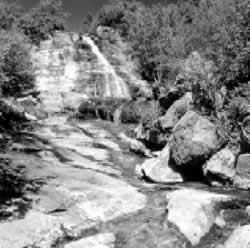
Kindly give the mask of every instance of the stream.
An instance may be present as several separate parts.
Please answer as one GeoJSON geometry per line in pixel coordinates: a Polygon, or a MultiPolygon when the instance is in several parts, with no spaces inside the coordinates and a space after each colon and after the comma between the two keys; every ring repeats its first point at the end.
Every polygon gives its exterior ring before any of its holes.
{"type": "MultiPolygon", "coordinates": [[[[184,188],[192,188],[212,191],[212,189],[202,184],[196,183],[175,184],[171,185],[151,184],[138,179],[135,174],[135,166],[144,159],[130,153],[128,145],[119,139],[119,134],[132,126],[118,126],[113,123],[101,121],[83,121],[74,119],[68,120],[66,115],[55,115],[36,124],[34,130],[25,134],[22,143],[25,148],[22,152],[13,150],[13,164],[24,165],[27,178],[31,181],[38,182],[38,189],[34,192],[28,190],[24,198],[29,199],[29,203],[17,218],[8,219],[0,222],[0,248],[51,248],[185,248],[193,247],[186,237],[180,233],[176,227],[167,221],[167,193],[184,188]]],[[[223,193],[235,197],[234,201],[223,206],[224,216],[227,225],[222,228],[214,225],[209,233],[202,238],[197,248],[210,248],[223,243],[239,224],[249,223],[250,219],[245,213],[245,208],[250,202],[250,195],[246,192],[238,192],[227,189],[215,189],[214,192],[223,193]]]]}

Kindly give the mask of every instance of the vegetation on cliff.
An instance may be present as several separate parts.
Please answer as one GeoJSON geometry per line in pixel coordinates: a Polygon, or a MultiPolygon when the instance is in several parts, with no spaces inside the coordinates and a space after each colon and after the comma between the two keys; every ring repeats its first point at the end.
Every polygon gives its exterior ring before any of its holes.
{"type": "MultiPolygon", "coordinates": [[[[130,44],[132,57],[139,59],[140,73],[144,79],[150,82],[155,92],[156,98],[161,97],[174,86],[180,88],[183,95],[186,91],[192,91],[195,109],[227,129],[229,135],[234,139],[239,136],[240,124],[248,112],[250,98],[249,79],[249,42],[247,42],[248,22],[248,1],[226,0],[207,0],[178,2],[174,4],[159,3],[148,6],[139,1],[111,1],[100,10],[95,17],[84,21],[89,24],[89,33],[95,33],[96,27],[101,25],[110,27],[118,31],[124,40],[130,44]],[[186,62],[195,50],[201,57],[200,61],[210,64],[207,70],[197,70],[193,68],[187,70],[186,62]],[[185,76],[180,79],[181,74],[185,76]],[[218,100],[220,103],[218,108],[218,100]]],[[[199,67],[205,67],[201,63],[199,67]]]]}

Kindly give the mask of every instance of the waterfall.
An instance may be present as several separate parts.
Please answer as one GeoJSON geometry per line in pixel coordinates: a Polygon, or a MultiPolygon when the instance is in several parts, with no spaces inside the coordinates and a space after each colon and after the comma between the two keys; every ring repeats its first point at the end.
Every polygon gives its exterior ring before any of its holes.
{"type": "Polygon", "coordinates": [[[100,65],[102,65],[104,72],[107,75],[105,76],[106,80],[103,95],[105,97],[106,97],[126,98],[130,99],[130,95],[128,86],[120,76],[118,76],[113,67],[101,52],[92,39],[86,36],[82,36],[83,40],[84,41],[90,46],[91,50],[96,56],[100,65]]]}

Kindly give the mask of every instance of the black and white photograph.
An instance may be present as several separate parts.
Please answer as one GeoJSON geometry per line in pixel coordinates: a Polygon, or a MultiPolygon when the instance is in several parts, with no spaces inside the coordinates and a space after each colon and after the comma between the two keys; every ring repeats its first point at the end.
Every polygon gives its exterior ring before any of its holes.
{"type": "Polygon", "coordinates": [[[249,0],[0,0],[0,248],[250,248],[250,81],[249,76],[250,55],[249,0]]]}

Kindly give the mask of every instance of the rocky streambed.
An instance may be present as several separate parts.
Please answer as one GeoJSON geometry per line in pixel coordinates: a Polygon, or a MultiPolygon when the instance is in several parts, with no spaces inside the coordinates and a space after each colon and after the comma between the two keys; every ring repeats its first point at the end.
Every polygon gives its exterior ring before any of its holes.
{"type": "Polygon", "coordinates": [[[66,116],[55,115],[45,120],[36,122],[34,129],[23,133],[19,141],[10,145],[10,151],[7,155],[10,168],[15,168],[25,183],[22,194],[14,195],[2,204],[1,213],[10,213],[2,215],[0,226],[0,248],[7,248],[52,248],[136,248],[169,248],[198,247],[202,248],[221,247],[229,248],[238,247],[249,247],[249,229],[250,217],[246,210],[250,202],[250,194],[243,191],[209,187],[199,183],[152,184],[137,178],[135,172],[136,165],[142,163],[143,159],[129,152],[128,144],[119,138],[123,128],[114,124],[100,121],[81,121],[72,119],[68,121],[66,116]]]}

